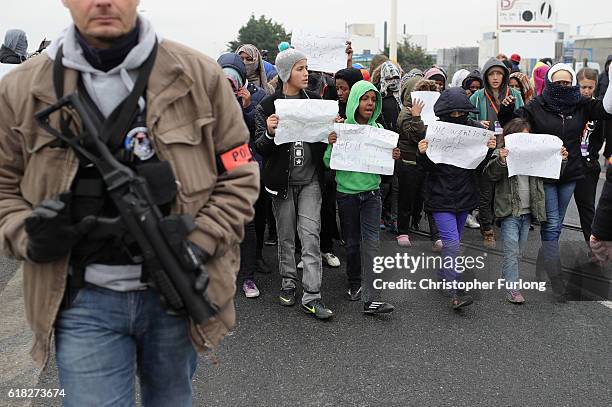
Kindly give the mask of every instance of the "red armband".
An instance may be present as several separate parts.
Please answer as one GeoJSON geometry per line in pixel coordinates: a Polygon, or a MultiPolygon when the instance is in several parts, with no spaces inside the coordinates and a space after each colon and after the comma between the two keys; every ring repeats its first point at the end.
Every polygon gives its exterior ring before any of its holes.
{"type": "Polygon", "coordinates": [[[231,171],[240,166],[248,163],[252,161],[252,155],[249,147],[247,143],[236,147],[226,152],[219,154],[217,160],[219,173],[231,171]]]}

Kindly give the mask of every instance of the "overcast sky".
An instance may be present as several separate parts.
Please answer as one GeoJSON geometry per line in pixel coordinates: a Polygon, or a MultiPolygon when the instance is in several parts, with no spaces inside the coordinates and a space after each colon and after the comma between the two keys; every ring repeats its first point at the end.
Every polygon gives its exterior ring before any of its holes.
{"type": "MultiPolygon", "coordinates": [[[[383,23],[389,16],[390,0],[351,0],[347,1],[313,0],[300,1],[278,0],[247,1],[243,0],[217,1],[193,0],[141,0],[141,8],[146,16],[153,22],[158,32],[165,37],[182,42],[215,57],[225,50],[227,42],[235,38],[239,29],[253,12],[256,16],[263,14],[284,25],[288,31],[298,28],[310,30],[343,31],[346,23],[373,23],[377,25],[378,35],[382,38],[383,23]]],[[[405,23],[409,34],[427,34],[429,49],[468,45],[476,45],[483,32],[494,30],[496,22],[496,0],[443,0],[433,1],[399,0],[399,30],[405,23]]],[[[9,28],[20,28],[26,31],[30,44],[30,51],[34,50],[43,37],[54,38],[70,21],[69,15],[60,0],[2,0],[3,4],[0,16],[0,36],[9,28]]],[[[597,23],[612,20],[610,0],[555,0],[559,21],[570,24],[574,33],[576,25],[597,23]]],[[[607,28],[609,35],[612,28],[607,28]]]]}

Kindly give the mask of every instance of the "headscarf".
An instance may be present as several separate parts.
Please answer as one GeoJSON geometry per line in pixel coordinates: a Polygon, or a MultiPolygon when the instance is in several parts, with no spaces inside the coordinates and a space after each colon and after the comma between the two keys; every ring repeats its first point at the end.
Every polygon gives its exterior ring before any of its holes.
{"type": "Polygon", "coordinates": [[[19,56],[23,59],[27,58],[27,53],[28,43],[26,34],[23,30],[17,29],[11,29],[6,32],[3,46],[15,52],[19,56]]]}
{"type": "Polygon", "coordinates": [[[575,71],[569,65],[563,64],[557,64],[552,67],[546,77],[546,84],[542,95],[544,99],[546,106],[552,111],[559,114],[568,115],[572,113],[581,99],[580,87],[577,83],[575,71]],[[572,86],[564,86],[556,84],[552,81],[552,77],[557,71],[568,71],[572,76],[572,86]]]}
{"type": "Polygon", "coordinates": [[[247,77],[249,81],[259,87],[264,89],[267,93],[271,93],[271,87],[268,86],[266,73],[261,54],[258,48],[251,44],[244,44],[236,50],[236,54],[244,52],[253,59],[253,62],[245,62],[247,73],[247,77]]]}
{"type": "Polygon", "coordinates": [[[388,61],[381,66],[380,85],[380,91],[383,98],[389,95],[393,95],[397,102],[399,107],[403,106],[400,99],[400,81],[400,71],[394,64],[388,61]]]}
{"type": "Polygon", "coordinates": [[[521,72],[515,72],[510,75],[510,79],[514,78],[517,79],[521,88],[521,92],[523,100],[526,105],[534,96],[534,89],[527,75],[521,72]]]}
{"type": "Polygon", "coordinates": [[[443,89],[447,88],[446,87],[447,76],[446,75],[440,68],[436,67],[433,67],[429,69],[424,73],[424,78],[426,79],[435,80],[435,77],[439,77],[441,78],[443,83],[444,83],[443,89]]]}
{"type": "Polygon", "coordinates": [[[533,74],[533,78],[536,95],[541,95],[544,89],[546,81],[545,81],[547,74],[550,69],[549,65],[543,64],[534,69],[533,74]]]}
{"type": "Polygon", "coordinates": [[[450,87],[461,87],[463,82],[465,78],[470,75],[469,71],[465,69],[460,69],[453,75],[450,87]]]}

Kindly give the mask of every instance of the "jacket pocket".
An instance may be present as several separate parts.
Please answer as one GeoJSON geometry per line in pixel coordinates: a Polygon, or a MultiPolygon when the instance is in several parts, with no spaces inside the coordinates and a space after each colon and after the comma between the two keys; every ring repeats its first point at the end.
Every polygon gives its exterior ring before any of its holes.
{"type": "Polygon", "coordinates": [[[33,143],[27,146],[28,158],[25,164],[24,173],[20,183],[21,195],[33,206],[37,205],[43,200],[51,197],[59,192],[64,174],[62,170],[67,164],[68,154],[68,148],[63,148],[50,146],[57,140],[51,136],[37,134],[34,138],[33,143]]]}
{"type": "Polygon", "coordinates": [[[207,197],[215,184],[217,175],[215,149],[212,134],[212,126],[215,120],[213,117],[205,117],[178,126],[169,130],[155,134],[154,138],[159,141],[156,146],[161,160],[168,160],[172,168],[177,182],[179,200],[190,203],[207,197]]]}

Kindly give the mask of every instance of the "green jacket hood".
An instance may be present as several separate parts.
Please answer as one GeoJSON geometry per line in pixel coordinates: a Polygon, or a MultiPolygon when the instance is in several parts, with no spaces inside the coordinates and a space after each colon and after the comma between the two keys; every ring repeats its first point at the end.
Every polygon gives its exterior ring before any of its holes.
{"type": "Polygon", "coordinates": [[[344,122],[348,124],[357,124],[355,117],[359,106],[360,98],[366,93],[370,91],[376,91],[376,103],[374,111],[371,118],[368,121],[368,125],[376,126],[376,122],[380,115],[382,110],[382,98],[380,93],[376,87],[370,82],[362,80],[356,83],[352,86],[347,103],[346,112],[347,119],[344,122]]]}

